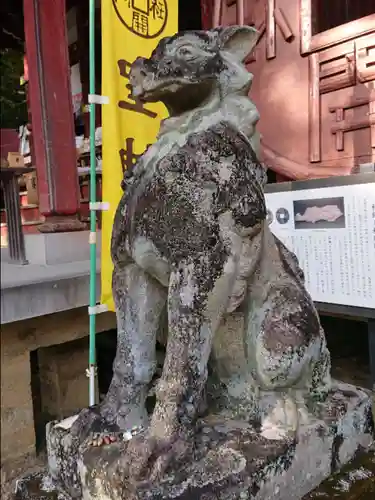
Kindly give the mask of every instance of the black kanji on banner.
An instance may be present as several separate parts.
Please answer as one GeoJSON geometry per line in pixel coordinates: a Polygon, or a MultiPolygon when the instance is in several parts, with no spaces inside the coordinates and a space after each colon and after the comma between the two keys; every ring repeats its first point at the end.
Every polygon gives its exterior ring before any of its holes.
{"type": "MultiPolygon", "coordinates": [[[[134,166],[139,158],[143,153],[137,155],[134,151],[134,143],[135,139],[132,137],[128,137],[125,141],[125,148],[120,149],[119,153],[120,157],[123,174],[127,171],[131,171],[134,166]]],[[[147,145],[146,151],[147,149],[150,145],[147,145]]]]}
{"type": "Polygon", "coordinates": [[[137,36],[148,39],[154,38],[162,35],[167,23],[168,15],[168,9],[167,0],[112,0],[113,7],[121,23],[130,31],[137,36]]]}
{"type": "MultiPolygon", "coordinates": [[[[141,113],[151,118],[155,118],[158,114],[145,108],[143,103],[139,100],[132,97],[131,92],[131,86],[128,82],[125,87],[129,92],[127,96],[127,100],[120,100],[118,105],[121,109],[125,109],[131,111],[141,113]]],[[[128,80],[131,64],[127,61],[122,59],[117,62],[120,74],[120,75],[128,80]]]]}

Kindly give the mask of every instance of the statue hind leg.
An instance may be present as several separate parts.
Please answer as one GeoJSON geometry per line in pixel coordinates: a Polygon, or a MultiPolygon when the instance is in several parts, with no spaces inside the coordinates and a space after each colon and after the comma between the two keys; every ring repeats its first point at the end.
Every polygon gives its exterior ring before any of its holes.
{"type": "Polygon", "coordinates": [[[258,335],[251,340],[254,351],[253,361],[254,365],[254,377],[260,386],[260,409],[263,435],[272,439],[281,439],[289,432],[296,432],[300,424],[308,421],[310,416],[307,403],[314,397],[324,398],[330,388],[330,358],[317,313],[310,298],[304,289],[293,283],[284,282],[275,287],[268,295],[266,313],[259,325],[258,335]]]}

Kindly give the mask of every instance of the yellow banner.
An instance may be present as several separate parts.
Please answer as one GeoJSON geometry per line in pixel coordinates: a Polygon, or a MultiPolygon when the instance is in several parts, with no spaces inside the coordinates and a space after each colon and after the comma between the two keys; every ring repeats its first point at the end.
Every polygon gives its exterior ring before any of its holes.
{"type": "Polygon", "coordinates": [[[101,302],[114,310],[111,285],[112,273],[112,264],[110,252],[110,242],[114,215],[122,193],[120,185],[124,172],[129,165],[133,165],[149,144],[154,142],[162,119],[166,117],[166,110],[162,104],[143,104],[131,98],[128,78],[131,63],[139,56],[149,57],[159,40],[164,37],[174,34],[178,29],[178,0],[102,0],[102,96],[109,96],[109,103],[102,106],[102,141],[103,146],[102,177],[102,201],[109,202],[110,210],[102,212],[101,291],[101,302]]]}

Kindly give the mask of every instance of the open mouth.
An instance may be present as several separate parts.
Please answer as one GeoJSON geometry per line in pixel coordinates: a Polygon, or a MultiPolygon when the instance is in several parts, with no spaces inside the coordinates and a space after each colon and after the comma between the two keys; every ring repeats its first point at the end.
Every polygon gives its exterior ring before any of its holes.
{"type": "Polygon", "coordinates": [[[206,100],[212,92],[213,81],[198,82],[185,79],[174,79],[173,81],[161,82],[157,84],[145,84],[133,87],[132,93],[133,97],[138,99],[142,102],[156,102],[160,101],[164,103],[168,110],[170,116],[176,116],[197,107],[206,100]]]}
{"type": "Polygon", "coordinates": [[[159,100],[166,94],[172,94],[178,92],[181,88],[185,88],[191,85],[197,84],[196,82],[192,82],[186,79],[176,79],[165,81],[158,82],[153,79],[151,82],[149,77],[145,77],[142,82],[133,86],[132,93],[133,97],[145,102],[154,102],[159,100]]]}

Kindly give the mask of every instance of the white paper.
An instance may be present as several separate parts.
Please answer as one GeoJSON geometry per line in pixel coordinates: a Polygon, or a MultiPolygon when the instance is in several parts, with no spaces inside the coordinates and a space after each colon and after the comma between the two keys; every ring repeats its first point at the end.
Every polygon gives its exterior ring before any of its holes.
{"type": "Polygon", "coordinates": [[[375,183],[360,184],[273,193],[265,193],[271,231],[296,255],[305,274],[306,286],[314,301],[360,307],[375,308],[375,183]]]}
{"type": "Polygon", "coordinates": [[[82,87],[80,75],[80,69],[78,63],[70,67],[71,75],[71,88],[73,105],[73,109],[74,113],[79,112],[82,104],[82,87]]]}
{"type": "Polygon", "coordinates": [[[57,428],[61,428],[65,430],[66,430],[70,429],[74,422],[77,420],[79,415],[76,415],[69,417],[61,421],[54,426],[57,428]]]}

